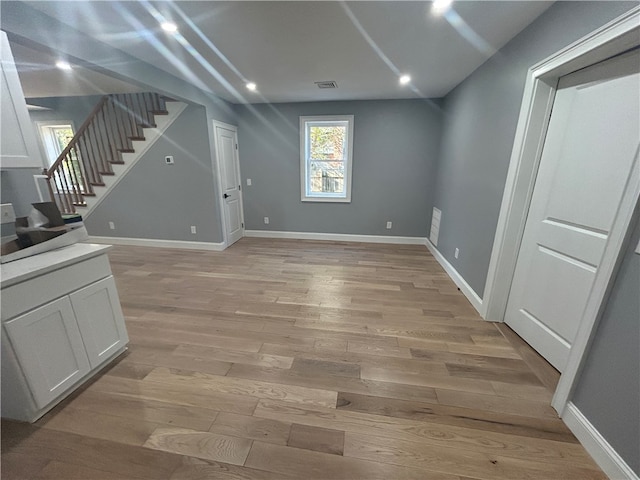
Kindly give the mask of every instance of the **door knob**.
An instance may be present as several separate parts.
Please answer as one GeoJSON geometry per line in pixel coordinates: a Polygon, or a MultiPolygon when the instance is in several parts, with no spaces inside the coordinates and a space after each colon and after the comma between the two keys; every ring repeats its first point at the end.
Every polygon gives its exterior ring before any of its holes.
{"type": "Polygon", "coordinates": [[[224,193],[223,198],[225,198],[225,199],[229,197],[229,196],[231,196],[226,193],[224,193]]]}

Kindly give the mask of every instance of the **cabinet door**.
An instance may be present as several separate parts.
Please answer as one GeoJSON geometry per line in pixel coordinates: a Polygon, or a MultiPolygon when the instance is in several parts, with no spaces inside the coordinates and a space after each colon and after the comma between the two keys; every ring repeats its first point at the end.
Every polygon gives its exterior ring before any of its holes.
{"type": "Polygon", "coordinates": [[[97,367],[105,361],[114,353],[128,343],[128,337],[114,279],[111,276],[92,284],[70,295],[71,301],[90,362],[92,368],[97,367]]]}
{"type": "Polygon", "coordinates": [[[90,365],[84,348],[82,339],[69,298],[63,297],[5,323],[5,327],[37,406],[42,408],[64,392],[90,371],[90,365]]]}

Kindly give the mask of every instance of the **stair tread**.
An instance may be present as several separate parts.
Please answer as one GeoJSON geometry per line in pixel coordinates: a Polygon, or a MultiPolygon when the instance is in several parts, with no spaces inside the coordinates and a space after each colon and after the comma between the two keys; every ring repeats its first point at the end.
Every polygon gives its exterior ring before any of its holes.
{"type": "Polygon", "coordinates": [[[151,114],[156,115],[167,115],[170,113],[166,110],[153,110],[155,111],[150,111],[151,114]]]}
{"type": "Polygon", "coordinates": [[[135,150],[133,149],[118,149],[119,152],[124,153],[135,153],[135,150]]]}
{"type": "Polygon", "coordinates": [[[111,176],[115,175],[114,172],[98,172],[102,175],[111,176]]]}
{"type": "Polygon", "coordinates": [[[91,182],[90,185],[93,186],[98,186],[102,187],[107,185],[106,184],[102,182],[91,182]]]}
{"type": "Polygon", "coordinates": [[[145,141],[147,139],[143,136],[131,136],[130,135],[129,140],[141,141],[145,141]]]}
{"type": "Polygon", "coordinates": [[[122,165],[126,163],[123,161],[119,161],[113,160],[108,162],[111,164],[115,164],[122,165]]]}

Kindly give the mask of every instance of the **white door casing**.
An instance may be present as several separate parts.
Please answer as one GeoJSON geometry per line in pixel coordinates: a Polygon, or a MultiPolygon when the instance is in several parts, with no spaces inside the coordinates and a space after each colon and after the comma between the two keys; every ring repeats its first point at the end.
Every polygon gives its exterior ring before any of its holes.
{"type": "Polygon", "coordinates": [[[226,246],[229,246],[244,236],[244,226],[240,171],[236,127],[218,122],[214,122],[213,127],[219,171],[219,184],[221,195],[224,231],[226,246]]]}
{"type": "MultiPolygon", "coordinates": [[[[560,77],[597,63],[638,46],[640,30],[640,6],[634,8],[534,65],[528,70],[510,161],[489,267],[481,310],[483,318],[493,321],[503,321],[531,197],[558,81],[560,77]]],[[[552,406],[564,417],[581,368],[586,358],[589,345],[595,332],[603,302],[618,264],[640,194],[640,169],[637,165],[631,177],[609,238],[580,327],[552,401],[552,406]]]]}
{"type": "Polygon", "coordinates": [[[640,56],[636,51],[593,66],[562,78],[559,83],[514,276],[505,319],[510,326],[559,370],[563,370],[576,335],[621,201],[637,157],[640,140],[640,106],[638,101],[640,56]]]}

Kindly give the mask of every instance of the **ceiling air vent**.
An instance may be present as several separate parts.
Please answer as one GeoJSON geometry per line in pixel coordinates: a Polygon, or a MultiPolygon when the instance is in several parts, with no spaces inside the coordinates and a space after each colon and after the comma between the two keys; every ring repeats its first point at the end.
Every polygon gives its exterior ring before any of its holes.
{"type": "Polygon", "coordinates": [[[317,81],[319,82],[314,82],[317,86],[318,88],[323,89],[332,89],[337,88],[337,83],[334,81],[317,81]]]}

